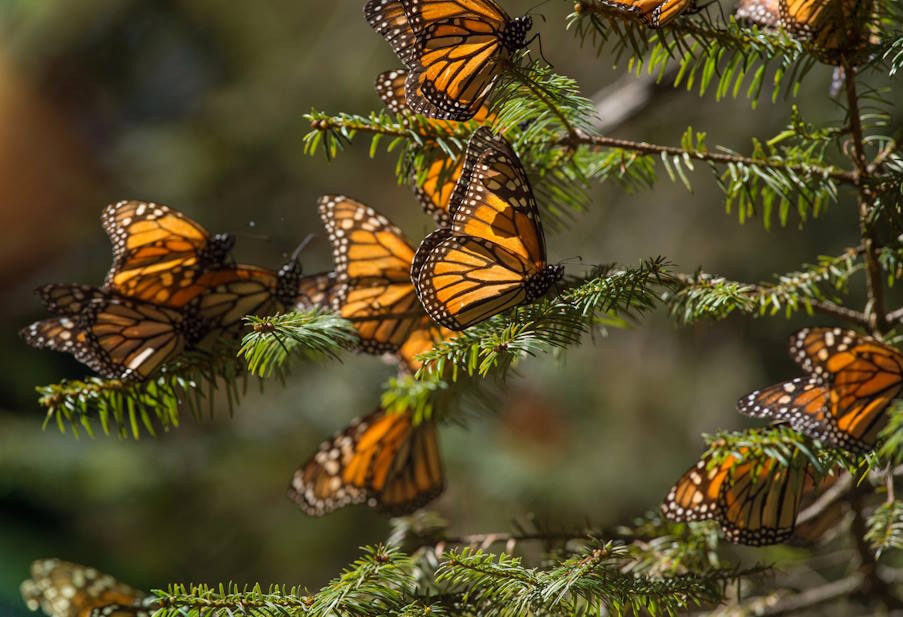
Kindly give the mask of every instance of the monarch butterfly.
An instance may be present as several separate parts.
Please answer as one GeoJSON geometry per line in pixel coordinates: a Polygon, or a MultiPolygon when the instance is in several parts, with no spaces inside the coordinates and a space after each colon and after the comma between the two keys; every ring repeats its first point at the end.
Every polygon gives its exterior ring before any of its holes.
{"type": "MultiPolygon", "coordinates": [[[[184,305],[192,297],[185,291],[192,289],[202,274],[222,267],[234,244],[234,236],[222,234],[212,237],[197,223],[184,215],[161,204],[137,201],[122,201],[106,207],[102,215],[102,225],[112,242],[114,263],[106,278],[104,288],[123,296],[176,308],[184,305]]],[[[195,293],[200,293],[201,288],[194,288],[195,293]]]]}
{"type": "Polygon", "coordinates": [[[808,42],[816,49],[831,53],[844,49],[856,49],[868,41],[867,25],[874,8],[871,0],[780,0],[781,22],[784,28],[797,37],[808,42]]]}
{"type": "Polygon", "coordinates": [[[348,427],[321,445],[316,454],[294,473],[288,495],[309,515],[320,516],[347,505],[365,503],[389,514],[398,515],[413,511],[435,498],[444,489],[444,483],[435,424],[426,420],[415,426],[410,412],[391,413],[378,409],[362,419],[353,421],[348,427]]]}
{"type": "Polygon", "coordinates": [[[408,107],[417,113],[444,120],[469,120],[477,114],[490,93],[506,61],[526,45],[526,35],[532,27],[532,17],[525,16],[512,20],[494,0],[369,0],[364,9],[365,16],[372,27],[384,36],[409,71],[405,84],[405,94],[408,107]]]}
{"type": "Polygon", "coordinates": [[[414,251],[400,230],[387,219],[369,207],[344,196],[328,195],[319,199],[319,210],[332,244],[335,267],[335,283],[328,293],[332,309],[353,323],[361,340],[360,351],[373,354],[396,353],[409,369],[415,372],[420,365],[415,356],[430,347],[433,341],[452,333],[441,331],[430,322],[415,294],[410,272],[414,251]]]}
{"type": "Polygon", "coordinates": [[[21,594],[27,606],[33,611],[40,609],[50,617],[150,617],[151,612],[138,604],[149,595],[116,580],[112,577],[89,567],[56,559],[45,559],[32,562],[31,577],[23,582],[20,587],[21,594]]]}
{"type": "Polygon", "coordinates": [[[808,475],[808,465],[793,460],[789,467],[779,467],[773,458],[764,461],[744,460],[749,450],[741,448],[737,456],[729,455],[719,464],[714,463],[710,455],[705,456],[672,487],[661,507],[664,516],[675,521],[717,520],[726,538],[732,542],[756,546],[780,543],[788,539],[793,531],[802,498],[804,481],[808,475]]]}
{"type": "Polygon", "coordinates": [[[417,294],[432,319],[450,330],[458,331],[517,305],[540,298],[563,274],[563,267],[547,265],[545,243],[538,210],[525,171],[508,143],[485,127],[480,127],[473,135],[467,147],[463,171],[450,200],[449,212],[450,226],[433,232],[423,240],[414,258],[411,274],[417,294]]]}
{"type": "Polygon", "coordinates": [[[797,431],[857,454],[874,449],[880,431],[888,420],[885,412],[893,400],[903,392],[903,354],[896,349],[854,331],[837,328],[813,328],[801,330],[791,337],[789,345],[791,357],[811,376],[775,385],[749,394],[738,402],[740,412],[754,417],[786,420],[797,431]]]}
{"type": "Polygon", "coordinates": [[[187,349],[212,347],[218,340],[236,335],[244,316],[250,314],[270,314],[295,304],[299,288],[300,266],[292,261],[278,273],[262,268],[238,265],[203,274],[193,283],[192,290],[184,289],[172,294],[171,299],[180,303],[182,308],[176,309],[121,296],[102,289],[79,285],[47,285],[38,290],[46,306],[63,316],[37,322],[19,332],[27,343],[35,347],[70,352],[81,362],[106,378],[141,381],[146,379],[187,349]],[[187,301],[181,302],[181,294],[191,295],[187,301]],[[194,288],[204,290],[195,294],[194,288]]]}
{"type": "Polygon", "coordinates": [[[610,7],[640,20],[648,27],[658,28],[667,24],[685,12],[695,8],[696,4],[695,0],[601,0],[603,5],[610,7]]]}

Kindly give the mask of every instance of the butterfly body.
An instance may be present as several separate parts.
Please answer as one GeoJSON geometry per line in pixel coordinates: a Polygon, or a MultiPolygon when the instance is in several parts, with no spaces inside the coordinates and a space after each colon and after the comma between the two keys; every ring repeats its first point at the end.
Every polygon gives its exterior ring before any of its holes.
{"type": "Polygon", "coordinates": [[[462,172],[450,199],[449,212],[450,226],[433,231],[423,240],[414,258],[411,274],[417,294],[432,319],[450,330],[461,330],[516,305],[540,298],[564,274],[561,266],[547,264],[545,244],[537,206],[525,172],[513,151],[504,139],[483,126],[475,131],[468,146],[462,172]]]}

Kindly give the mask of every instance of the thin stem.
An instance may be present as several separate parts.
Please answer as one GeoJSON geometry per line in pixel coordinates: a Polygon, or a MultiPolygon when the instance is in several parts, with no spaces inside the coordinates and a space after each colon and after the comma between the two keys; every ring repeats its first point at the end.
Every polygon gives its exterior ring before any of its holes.
{"type": "Polygon", "coordinates": [[[696,160],[725,164],[738,164],[799,172],[808,176],[830,177],[851,184],[855,184],[855,173],[832,167],[824,167],[813,165],[791,164],[781,161],[771,161],[744,156],[688,149],[680,147],[660,145],[601,136],[593,136],[579,131],[576,136],[564,138],[563,142],[567,145],[585,145],[595,148],[618,148],[646,154],[665,154],[677,156],[687,156],[696,160]]]}
{"type": "Polygon", "coordinates": [[[867,274],[868,303],[865,312],[869,317],[869,326],[873,333],[879,334],[887,331],[888,325],[884,304],[883,271],[877,256],[875,232],[869,221],[872,209],[873,197],[868,186],[869,173],[864,144],[864,137],[856,81],[856,67],[844,58],[843,65],[846,75],[845,81],[849,119],[853,145],[854,180],[857,187],[859,199],[859,221],[860,233],[865,251],[867,274]]]}
{"type": "MultiPolygon", "coordinates": [[[[570,148],[580,145],[596,148],[617,148],[644,154],[664,154],[689,157],[695,160],[724,164],[738,164],[796,172],[811,177],[829,177],[848,184],[856,184],[855,173],[830,166],[791,164],[781,161],[772,161],[745,156],[704,151],[600,136],[590,135],[574,127],[549,99],[536,89],[534,84],[525,80],[524,84],[533,91],[561,121],[568,133],[557,142],[558,146],[570,148]]],[[[363,122],[339,116],[332,116],[312,120],[311,128],[322,131],[341,129],[362,133],[412,138],[412,132],[427,139],[450,135],[448,131],[434,125],[418,125],[416,132],[401,126],[386,126],[370,122],[363,122]]]]}
{"type": "Polygon", "coordinates": [[[577,130],[555,104],[538,85],[528,78],[524,76],[518,71],[512,71],[518,78],[518,80],[536,95],[561,122],[568,134],[569,138],[574,139],[579,135],[577,130]]]}
{"type": "Polygon", "coordinates": [[[863,577],[859,589],[866,598],[879,598],[888,609],[895,610],[903,609],[903,602],[888,584],[879,576],[877,560],[870,545],[865,539],[868,527],[864,511],[864,495],[862,490],[853,490],[850,495],[850,504],[853,511],[853,519],[851,523],[850,530],[859,559],[858,573],[863,577]]]}

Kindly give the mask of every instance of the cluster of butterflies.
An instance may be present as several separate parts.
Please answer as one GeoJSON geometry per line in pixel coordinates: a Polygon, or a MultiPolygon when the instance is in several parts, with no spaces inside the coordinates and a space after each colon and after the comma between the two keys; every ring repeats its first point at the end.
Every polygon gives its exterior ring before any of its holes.
{"type": "MultiPolygon", "coordinates": [[[[475,130],[463,155],[451,163],[452,173],[433,167],[415,193],[440,226],[415,248],[395,225],[371,208],[344,196],[324,196],[318,206],[333,249],[335,271],[303,276],[296,256],[277,272],[254,266],[232,264],[229,255],[235,238],[225,235],[210,236],[198,223],[164,205],[125,201],[106,208],[102,223],[113,243],[114,263],[102,287],[58,284],[38,289],[45,306],[59,316],[27,326],[20,334],[33,346],[68,352],[106,378],[145,381],[190,349],[207,349],[241,335],[243,316],[271,314],[294,309],[327,308],[353,322],[359,336],[358,352],[393,356],[405,371],[414,372],[422,366],[418,356],[442,339],[505,310],[543,296],[563,275],[562,266],[549,266],[538,209],[525,170],[507,140],[482,126],[475,130]]],[[[371,0],[365,7],[366,18],[389,42],[407,67],[380,75],[376,88],[391,112],[427,114],[433,122],[489,121],[485,102],[508,56],[522,47],[531,19],[511,20],[493,0],[417,1],[371,0]]],[[[295,473],[289,493],[307,514],[320,515],[348,504],[365,502],[394,514],[412,511],[439,493],[444,487],[435,426],[429,421],[415,425],[410,413],[390,414],[380,408],[338,433],[295,473]]]]}
{"type": "MultiPolygon", "coordinates": [[[[813,328],[800,331],[790,338],[790,354],[805,372],[805,376],[752,392],[738,401],[738,410],[743,414],[787,424],[793,429],[825,444],[858,455],[868,452],[876,446],[881,429],[887,424],[887,409],[903,390],[903,353],[873,338],[839,328],[813,328]]],[[[746,456],[749,452],[742,448],[718,462],[706,456],[683,476],[671,490],[662,506],[664,516],[677,521],[717,520],[728,540],[744,544],[761,545],[783,542],[792,536],[801,503],[818,493],[819,484],[808,464],[799,456],[786,467],[771,460],[758,461],[746,456]]]]}
{"type": "Polygon", "coordinates": [[[204,228],[184,215],[161,204],[125,200],[104,208],[102,223],[113,244],[113,264],[102,286],[71,284],[49,284],[36,290],[45,306],[57,316],[33,323],[19,332],[26,342],[35,347],[67,352],[105,378],[141,382],[155,375],[161,367],[178,359],[185,351],[210,349],[241,334],[243,316],[266,315],[290,309],[306,302],[305,289],[308,282],[302,280],[300,263],[295,257],[278,271],[252,265],[232,263],[229,257],[235,238],[227,234],[211,236],[204,228]]]}

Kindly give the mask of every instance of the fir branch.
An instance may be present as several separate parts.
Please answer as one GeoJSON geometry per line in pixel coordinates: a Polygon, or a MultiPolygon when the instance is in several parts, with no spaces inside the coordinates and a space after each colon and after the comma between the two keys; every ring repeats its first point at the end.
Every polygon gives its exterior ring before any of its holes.
{"type": "Polygon", "coordinates": [[[463,594],[480,608],[479,615],[511,615],[534,614],[565,615],[601,613],[605,611],[617,615],[672,614],[689,606],[720,600],[724,583],[759,571],[715,570],[692,576],[652,577],[622,573],[622,569],[629,556],[625,548],[610,543],[592,545],[580,553],[544,569],[526,567],[521,559],[503,554],[497,555],[466,549],[451,551],[436,572],[436,580],[446,587],[463,594]]]}
{"type": "Polygon", "coordinates": [[[338,350],[351,348],[357,343],[358,337],[354,328],[349,322],[332,313],[316,309],[309,312],[297,312],[265,317],[247,316],[244,321],[252,328],[244,337],[237,355],[248,363],[248,371],[261,378],[270,377],[275,369],[282,368],[292,356],[300,356],[307,360],[318,361],[329,358],[337,358],[338,350]]]}
{"type": "Polygon", "coordinates": [[[156,435],[156,426],[166,431],[179,425],[180,408],[186,408],[197,418],[201,418],[206,409],[213,416],[215,394],[224,391],[230,414],[247,388],[247,378],[239,362],[229,353],[187,353],[171,364],[162,368],[158,376],[142,383],[92,377],[81,380],[69,380],[53,385],[38,387],[39,403],[46,411],[45,426],[54,420],[63,433],[69,425],[77,438],[80,427],[94,437],[94,421],[99,422],[104,434],[116,433],[121,437],[139,438],[143,430],[152,437],[156,435]]]}
{"type": "Polygon", "coordinates": [[[424,363],[417,377],[433,373],[456,381],[461,374],[485,377],[491,373],[503,376],[523,358],[556,349],[563,349],[579,342],[582,336],[603,325],[622,325],[623,320],[648,311],[660,301],[662,289],[672,284],[666,259],[658,258],[644,262],[638,267],[619,270],[609,267],[597,267],[590,276],[574,284],[555,297],[517,308],[469,328],[454,338],[437,343],[432,349],[418,357],[424,363]]]}
{"type": "Polygon", "coordinates": [[[809,313],[816,312],[835,317],[859,326],[868,325],[868,320],[864,314],[838,304],[826,289],[835,292],[845,292],[851,277],[865,267],[858,258],[860,251],[852,248],[837,256],[820,258],[817,265],[806,265],[802,271],[779,275],[774,283],[751,284],[732,281],[700,272],[690,276],[680,274],[676,277],[681,287],[668,299],[669,309],[672,316],[687,325],[703,319],[724,319],[735,313],[754,315],[774,315],[783,310],[787,317],[802,309],[809,313]]]}
{"type": "Polygon", "coordinates": [[[903,502],[891,500],[879,506],[868,519],[868,530],[865,537],[878,557],[888,550],[903,548],[903,502]]]}
{"type": "MultiPolygon", "coordinates": [[[[116,433],[121,437],[139,438],[143,431],[153,437],[159,428],[167,432],[179,425],[180,411],[187,408],[198,420],[206,413],[213,417],[217,395],[226,399],[230,416],[247,389],[248,379],[243,362],[237,358],[231,345],[223,344],[208,352],[193,351],[183,353],[174,361],[161,368],[156,376],[141,382],[91,377],[37,388],[39,403],[46,411],[45,425],[54,421],[64,433],[69,426],[77,438],[81,430],[94,437],[94,423],[98,421],[104,434],[116,433]]],[[[311,360],[321,360],[333,357],[340,347],[353,344],[357,337],[350,325],[333,314],[316,312],[294,313],[265,318],[249,317],[245,319],[255,329],[246,336],[238,355],[247,360],[251,373],[263,378],[282,368],[290,356],[301,356],[311,360]]]]}
{"type": "Polygon", "coordinates": [[[236,585],[220,585],[216,588],[203,585],[175,585],[164,591],[155,591],[156,598],[147,604],[148,609],[156,611],[154,617],[181,617],[189,611],[193,614],[216,615],[244,614],[259,617],[282,617],[302,615],[313,617],[342,616],[377,617],[406,614],[411,604],[411,592],[414,582],[411,577],[412,566],[409,557],[396,549],[378,546],[364,548],[364,555],[314,595],[297,588],[272,587],[265,593],[259,586],[240,588],[236,585]]]}
{"type": "Polygon", "coordinates": [[[850,184],[854,183],[853,173],[830,165],[822,165],[815,162],[795,162],[774,153],[766,154],[759,147],[754,156],[746,156],[730,152],[711,152],[702,145],[696,146],[691,143],[687,144],[687,136],[692,136],[692,130],[687,130],[684,139],[685,145],[679,146],[661,145],[582,133],[562,138],[561,143],[570,146],[583,145],[594,149],[610,148],[642,154],[660,155],[663,160],[669,159],[673,162],[687,159],[731,166],[741,169],[758,169],[762,174],[766,170],[785,171],[807,179],[828,178],[850,184]]]}
{"type": "Polygon", "coordinates": [[[616,63],[626,57],[629,68],[639,73],[646,65],[649,73],[663,75],[671,62],[679,66],[673,87],[684,85],[688,91],[693,89],[698,81],[700,96],[714,85],[717,99],[739,95],[743,90],[748,98],[757,99],[767,81],[766,74],[772,69],[773,99],[777,96],[787,77],[791,80],[784,91],[793,92],[802,78],[818,60],[816,56],[808,52],[800,42],[781,32],[770,32],[756,28],[741,27],[733,19],[717,25],[705,12],[693,18],[683,18],[657,30],[652,30],[624,12],[615,10],[596,0],[579,0],[568,24],[584,44],[589,40],[599,56],[609,47],[616,63]]]}

